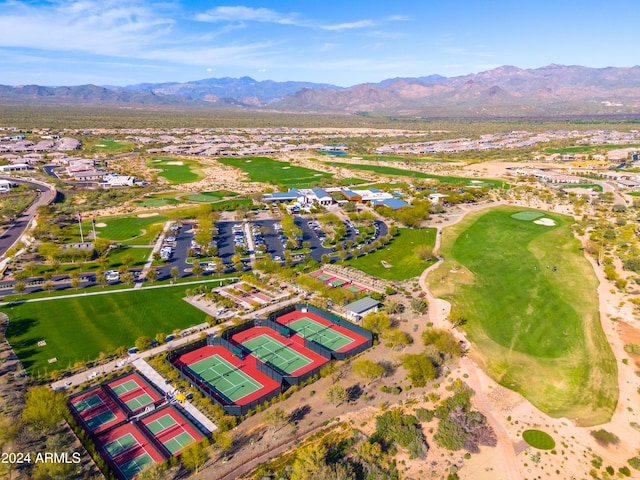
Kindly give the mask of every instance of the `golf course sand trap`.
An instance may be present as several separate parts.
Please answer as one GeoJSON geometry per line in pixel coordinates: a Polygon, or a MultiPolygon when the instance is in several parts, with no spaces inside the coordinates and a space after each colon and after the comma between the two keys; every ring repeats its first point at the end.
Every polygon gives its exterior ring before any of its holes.
{"type": "Polygon", "coordinates": [[[138,218],[145,218],[157,216],[158,214],[157,212],[154,212],[150,213],[142,213],[137,215],[138,218]]]}
{"type": "Polygon", "coordinates": [[[97,223],[94,225],[98,228],[103,228],[107,226],[107,224],[102,222],[98,223],[97,223]]]}
{"type": "Polygon", "coordinates": [[[392,265],[387,262],[383,260],[381,260],[381,265],[382,263],[383,267],[387,268],[387,269],[392,267],[392,265]]]}
{"type": "Polygon", "coordinates": [[[541,219],[534,220],[534,223],[539,225],[550,226],[554,226],[556,225],[555,221],[549,218],[539,218],[541,219]]]}
{"type": "Polygon", "coordinates": [[[165,163],[167,165],[175,165],[180,166],[184,165],[184,162],[180,161],[170,161],[165,163]]]}

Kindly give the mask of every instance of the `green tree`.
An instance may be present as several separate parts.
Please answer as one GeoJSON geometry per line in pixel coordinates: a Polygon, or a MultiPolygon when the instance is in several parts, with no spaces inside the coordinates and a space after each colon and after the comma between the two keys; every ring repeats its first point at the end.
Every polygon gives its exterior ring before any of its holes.
{"type": "Polygon", "coordinates": [[[199,470],[205,463],[209,457],[208,446],[209,446],[208,441],[205,439],[200,442],[195,443],[183,450],[180,458],[183,466],[197,475],[199,470]]]}
{"type": "Polygon", "coordinates": [[[272,429],[278,429],[287,423],[288,423],[289,416],[287,414],[283,409],[278,407],[269,409],[263,416],[263,421],[272,429]]]}
{"type": "Polygon", "coordinates": [[[94,252],[95,250],[97,256],[100,257],[104,255],[107,251],[111,243],[111,241],[107,239],[101,238],[97,238],[94,242],[94,252]]]}
{"type": "Polygon", "coordinates": [[[352,368],[354,373],[361,378],[362,378],[369,384],[375,380],[380,378],[386,373],[386,368],[382,365],[371,360],[364,359],[360,360],[352,361],[352,368]]]}
{"type": "Polygon", "coordinates": [[[179,274],[179,270],[177,266],[173,266],[170,271],[170,274],[174,281],[178,278],[179,274]]]}
{"type": "Polygon", "coordinates": [[[419,387],[421,388],[425,386],[427,382],[436,378],[437,372],[430,359],[423,354],[405,354],[402,360],[403,365],[407,371],[407,376],[414,387],[419,387]]]}
{"type": "Polygon", "coordinates": [[[132,254],[128,253],[127,253],[123,255],[122,254],[121,261],[122,265],[123,265],[128,269],[133,263],[135,259],[134,258],[132,254]]]}
{"type": "Polygon", "coordinates": [[[327,389],[325,393],[326,393],[326,397],[329,402],[330,403],[337,406],[347,401],[349,397],[349,395],[346,389],[340,385],[334,384],[327,389]]]}
{"type": "Polygon", "coordinates": [[[46,432],[51,430],[63,420],[63,416],[66,411],[65,396],[62,392],[53,390],[48,387],[34,387],[27,392],[25,396],[25,405],[22,414],[22,419],[38,432],[46,432]]]}
{"type": "Polygon", "coordinates": [[[217,448],[223,452],[229,451],[233,446],[233,437],[227,432],[215,431],[212,436],[214,444],[217,448]]]}
{"type": "Polygon", "coordinates": [[[316,480],[316,474],[320,469],[320,468],[326,465],[327,448],[322,444],[317,445],[311,444],[304,447],[299,448],[296,455],[296,458],[293,464],[290,479],[293,480],[316,480]]]}
{"type": "Polygon", "coordinates": [[[122,282],[128,285],[132,284],[134,282],[135,278],[132,272],[126,272],[122,274],[120,278],[122,282]]]}
{"type": "Polygon", "coordinates": [[[165,343],[167,335],[164,333],[162,332],[160,332],[155,335],[155,340],[158,344],[162,344],[165,343]]]}
{"type": "Polygon", "coordinates": [[[135,342],[135,346],[139,351],[143,351],[149,349],[153,341],[152,340],[149,336],[142,336],[137,338],[135,342]]]}
{"type": "Polygon", "coordinates": [[[459,357],[463,352],[462,346],[452,333],[446,330],[430,328],[422,333],[422,340],[424,345],[427,346],[432,345],[445,356],[454,357],[459,357]]]}
{"type": "Polygon", "coordinates": [[[386,313],[382,312],[371,312],[365,316],[362,320],[362,327],[376,334],[380,334],[391,326],[391,321],[389,317],[386,313]]]}
{"type": "Polygon", "coordinates": [[[396,348],[408,345],[412,343],[413,341],[412,337],[407,333],[395,328],[385,330],[380,337],[385,340],[385,344],[390,348],[396,348]]]}
{"type": "Polygon", "coordinates": [[[156,280],[158,276],[158,271],[152,268],[148,270],[146,274],[146,279],[150,281],[152,283],[156,280]]]}
{"type": "Polygon", "coordinates": [[[200,265],[199,262],[197,262],[193,265],[192,269],[192,273],[197,277],[201,277],[200,276],[202,273],[203,269],[200,265]]]}

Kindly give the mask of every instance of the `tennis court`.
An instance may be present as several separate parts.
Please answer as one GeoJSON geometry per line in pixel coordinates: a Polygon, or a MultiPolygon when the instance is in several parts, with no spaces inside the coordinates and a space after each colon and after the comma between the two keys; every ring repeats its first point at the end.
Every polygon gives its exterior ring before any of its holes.
{"type": "Polygon", "coordinates": [[[182,432],[177,435],[171,437],[167,439],[163,439],[161,438],[173,433],[168,431],[167,434],[161,433],[158,437],[163,444],[172,455],[176,454],[196,441],[188,432],[182,430],[182,432]]]}
{"type": "Polygon", "coordinates": [[[188,365],[189,369],[218,391],[224,396],[233,402],[238,400],[263,388],[263,385],[239,369],[244,365],[236,367],[219,355],[215,354],[214,355],[188,365]]]}
{"type": "Polygon", "coordinates": [[[128,392],[138,389],[140,386],[136,381],[132,379],[125,382],[121,384],[111,387],[112,391],[118,396],[121,397],[128,392]]]}
{"type": "Polygon", "coordinates": [[[147,428],[158,438],[172,455],[180,451],[196,441],[191,434],[184,429],[171,414],[167,414],[146,424],[147,428]]]}
{"type": "Polygon", "coordinates": [[[319,280],[324,282],[325,281],[331,278],[330,276],[325,274],[322,274],[316,277],[319,280]]]}
{"type": "Polygon", "coordinates": [[[154,403],[153,399],[148,393],[144,392],[142,394],[134,396],[130,400],[125,400],[126,397],[121,397],[127,406],[132,412],[150,404],[154,403]]]}
{"type": "Polygon", "coordinates": [[[95,395],[88,396],[82,399],[77,402],[73,403],[75,409],[79,414],[87,410],[104,404],[103,400],[102,400],[98,394],[93,394],[95,395]]]}
{"type": "Polygon", "coordinates": [[[91,431],[95,431],[102,426],[116,419],[116,415],[109,409],[105,406],[108,409],[99,413],[85,420],[86,425],[91,431]]]}
{"type": "Polygon", "coordinates": [[[132,478],[138,474],[146,467],[151,464],[155,463],[153,459],[149,454],[145,452],[133,459],[119,466],[119,468],[124,476],[128,479],[132,478]]]}
{"type": "Polygon", "coordinates": [[[336,278],[327,282],[330,286],[335,287],[339,287],[346,284],[347,282],[336,278]]]}
{"type": "Polygon", "coordinates": [[[128,433],[105,445],[105,449],[112,459],[113,458],[132,447],[138,445],[139,443],[131,433],[128,433]]]}
{"type": "Polygon", "coordinates": [[[332,329],[332,325],[323,325],[308,317],[304,317],[287,324],[288,327],[295,331],[297,335],[306,338],[322,345],[331,350],[336,351],[355,341],[353,339],[332,329]]]}
{"type": "Polygon", "coordinates": [[[279,369],[289,374],[298,370],[310,364],[313,360],[299,353],[266,334],[262,334],[249,340],[242,342],[242,345],[248,348],[252,354],[263,362],[276,366],[279,369]]]}
{"type": "Polygon", "coordinates": [[[346,289],[354,293],[358,293],[364,290],[363,288],[353,284],[348,287],[346,287],[346,289]]]}

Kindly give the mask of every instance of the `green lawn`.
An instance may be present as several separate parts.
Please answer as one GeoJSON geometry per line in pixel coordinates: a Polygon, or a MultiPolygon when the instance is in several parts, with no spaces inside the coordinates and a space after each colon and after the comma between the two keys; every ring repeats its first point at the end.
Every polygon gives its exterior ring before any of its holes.
{"type": "Polygon", "coordinates": [[[225,190],[218,190],[216,191],[202,192],[194,194],[191,194],[186,197],[187,200],[193,202],[201,202],[205,203],[212,202],[216,202],[221,200],[226,197],[235,197],[239,195],[238,193],[225,190]]]}
{"type": "Polygon", "coordinates": [[[154,157],[149,164],[150,167],[159,169],[162,171],[157,175],[169,181],[172,184],[190,183],[200,179],[202,177],[193,171],[193,168],[197,165],[194,161],[176,158],[166,157],[154,157]]]}
{"type": "Polygon", "coordinates": [[[601,185],[597,184],[592,184],[587,183],[583,184],[568,184],[563,186],[564,189],[579,188],[591,189],[598,192],[603,192],[603,188],[601,185]]]}
{"type": "Polygon", "coordinates": [[[591,152],[595,150],[614,150],[626,148],[630,148],[639,147],[640,145],[636,144],[623,144],[619,145],[607,144],[601,145],[583,145],[560,148],[549,148],[545,150],[546,153],[551,154],[576,153],[584,153],[591,152]]]}
{"type": "Polygon", "coordinates": [[[110,353],[121,346],[131,347],[139,336],[146,335],[153,337],[159,332],[170,333],[177,328],[181,329],[204,322],[205,314],[182,300],[186,288],[177,286],[168,288],[131,290],[122,292],[25,303],[0,308],[11,319],[6,336],[29,374],[44,374],[46,370],[66,369],[77,361],[88,361],[96,358],[100,352],[110,353]],[[47,345],[43,347],[36,346],[39,340],[45,340],[47,345]],[[49,364],[47,360],[57,356],[58,362],[49,364]]]}
{"type": "MultiPolygon", "coordinates": [[[[141,218],[136,216],[134,217],[117,217],[101,218],[96,220],[96,233],[99,238],[105,238],[115,241],[124,241],[131,240],[142,235],[146,231],[150,229],[153,225],[157,225],[161,228],[163,223],[168,219],[165,216],[158,215],[154,216],[141,218]],[[99,227],[103,223],[107,225],[104,227],[99,227]]],[[[86,233],[91,226],[91,222],[83,222],[83,227],[86,233]]],[[[146,240],[139,244],[149,243],[146,240]]]]}
{"type": "Polygon", "coordinates": [[[615,409],[618,392],[616,362],[600,325],[598,298],[596,294],[597,280],[577,241],[571,233],[571,218],[541,212],[523,213],[523,209],[504,207],[472,215],[444,231],[441,252],[446,261],[427,278],[434,295],[448,300],[467,322],[464,328],[476,348],[471,352],[487,369],[489,374],[505,387],[518,391],[541,410],[555,417],[568,417],[583,425],[594,425],[607,421],[615,409]],[[552,227],[534,224],[533,213],[543,214],[557,223],[552,227]]]}
{"type": "Polygon", "coordinates": [[[482,186],[486,186],[490,188],[502,188],[506,183],[500,180],[481,178],[483,179],[460,177],[435,175],[422,172],[378,165],[355,164],[336,162],[328,162],[329,165],[341,167],[356,170],[368,171],[376,174],[411,178],[430,179],[437,180],[440,184],[451,185],[461,185],[468,186],[473,185],[482,186]]]}
{"type": "Polygon", "coordinates": [[[543,450],[550,450],[555,448],[555,442],[553,438],[548,434],[540,430],[536,430],[532,429],[523,431],[522,436],[525,441],[531,446],[538,449],[543,450]]]}
{"type": "Polygon", "coordinates": [[[146,207],[159,207],[169,205],[176,205],[180,202],[174,198],[156,198],[152,197],[141,200],[137,200],[136,203],[141,206],[146,207]]]}
{"type": "Polygon", "coordinates": [[[106,140],[101,140],[96,143],[92,146],[97,150],[102,150],[110,152],[118,151],[132,148],[133,143],[128,142],[112,140],[108,139],[106,140]]]}
{"type": "Polygon", "coordinates": [[[332,178],[332,174],[297,166],[292,166],[290,162],[278,161],[270,158],[262,157],[249,157],[245,158],[218,158],[217,160],[224,165],[234,167],[246,172],[250,181],[267,183],[275,185],[281,185],[286,188],[293,187],[297,187],[304,188],[317,183],[323,178],[332,178]]]}
{"type": "Polygon", "coordinates": [[[418,276],[430,265],[435,261],[424,261],[413,253],[417,245],[426,244],[433,247],[435,243],[436,228],[418,229],[400,228],[398,236],[388,245],[374,252],[355,259],[349,260],[348,264],[370,275],[389,280],[404,280],[418,276]],[[383,267],[382,260],[390,264],[390,268],[383,267]]]}
{"type": "Polygon", "coordinates": [[[364,160],[379,161],[406,162],[421,162],[444,163],[453,163],[457,161],[455,160],[444,159],[414,156],[390,155],[362,155],[360,156],[353,156],[356,158],[360,158],[364,160]]]}

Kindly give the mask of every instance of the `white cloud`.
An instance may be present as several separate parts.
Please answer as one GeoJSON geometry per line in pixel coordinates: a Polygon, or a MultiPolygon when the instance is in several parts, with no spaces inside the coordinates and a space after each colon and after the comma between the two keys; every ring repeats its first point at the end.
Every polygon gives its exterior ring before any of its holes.
{"type": "Polygon", "coordinates": [[[370,27],[375,25],[374,21],[368,20],[360,20],[360,21],[341,23],[338,24],[321,26],[320,28],[324,30],[333,31],[340,31],[356,29],[365,28],[370,27]]]}
{"type": "Polygon", "coordinates": [[[242,22],[249,21],[282,24],[295,25],[300,24],[297,14],[282,14],[273,10],[265,8],[253,8],[242,6],[220,6],[195,16],[195,19],[202,22],[242,22]]]}

